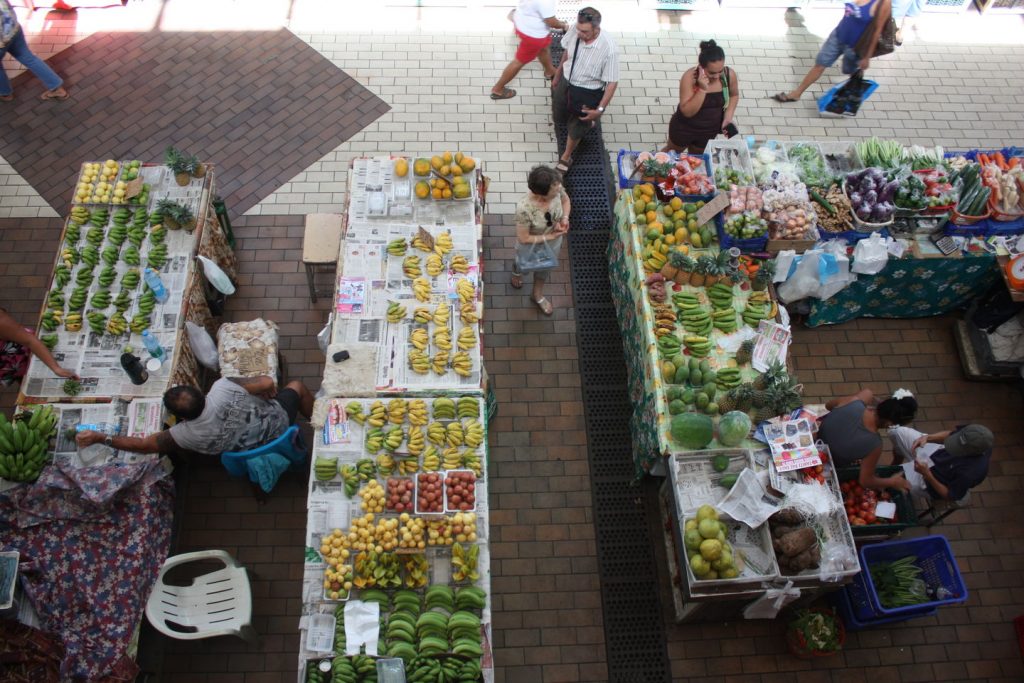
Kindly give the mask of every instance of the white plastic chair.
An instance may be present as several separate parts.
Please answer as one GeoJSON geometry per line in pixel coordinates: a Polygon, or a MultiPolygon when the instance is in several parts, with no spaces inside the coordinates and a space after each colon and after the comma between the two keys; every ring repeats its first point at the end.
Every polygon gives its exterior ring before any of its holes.
{"type": "Polygon", "coordinates": [[[252,612],[251,590],[246,570],[223,550],[208,550],[174,556],[165,561],[146,606],[146,616],[156,630],[171,638],[189,640],[228,635],[238,636],[251,643],[257,642],[257,635],[251,624],[252,612]],[[222,562],[225,567],[195,578],[189,586],[168,585],[164,583],[165,574],[173,568],[188,563],[211,560],[222,562]]]}

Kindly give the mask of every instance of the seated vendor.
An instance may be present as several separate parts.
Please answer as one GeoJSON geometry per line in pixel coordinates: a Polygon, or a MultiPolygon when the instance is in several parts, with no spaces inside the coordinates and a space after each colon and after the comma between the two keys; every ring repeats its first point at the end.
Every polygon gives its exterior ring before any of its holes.
{"type": "Polygon", "coordinates": [[[101,442],[116,449],[144,453],[166,453],[185,450],[216,456],[227,451],[247,451],[271,442],[285,432],[300,413],[307,419],[311,416],[314,399],[308,389],[299,381],[291,382],[275,393],[273,378],[264,376],[255,378],[218,379],[206,396],[191,386],[176,386],[165,392],[163,402],[166,409],[179,420],[169,429],[141,438],[122,436],[109,437],[95,431],[83,431],[77,435],[78,446],[82,448],[101,442]]]}
{"type": "Polygon", "coordinates": [[[818,436],[829,448],[833,462],[839,467],[860,466],[859,482],[861,486],[878,490],[889,488],[909,490],[911,484],[901,475],[890,477],[878,477],[875,470],[882,452],[882,440],[878,432],[883,428],[909,424],[917,412],[917,403],[912,394],[904,389],[899,389],[890,397],[877,403],[873,392],[868,389],[863,389],[856,394],[826,402],[826,408],[830,411],[820,422],[818,436]]]}
{"type": "Polygon", "coordinates": [[[972,424],[928,435],[907,427],[895,427],[888,431],[896,453],[911,461],[902,465],[913,494],[928,494],[931,498],[955,501],[963,499],[970,489],[980,484],[987,476],[995,436],[988,428],[977,424],[972,424]]]}

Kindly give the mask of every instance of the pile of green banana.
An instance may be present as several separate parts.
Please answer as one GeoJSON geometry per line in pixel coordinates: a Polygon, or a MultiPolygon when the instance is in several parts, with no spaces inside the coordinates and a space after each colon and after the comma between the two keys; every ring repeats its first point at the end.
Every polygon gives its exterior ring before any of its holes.
{"type": "Polygon", "coordinates": [[[125,250],[122,256],[123,261],[127,264],[133,266],[139,266],[141,261],[138,249],[133,245],[129,245],[125,250]]]}
{"type": "Polygon", "coordinates": [[[152,291],[147,289],[138,299],[138,309],[140,313],[148,315],[152,312],[156,304],[156,298],[152,291]]]}
{"type": "Polygon", "coordinates": [[[74,247],[65,247],[61,253],[60,258],[64,266],[65,266],[69,269],[80,262],[80,254],[74,247]]]}
{"type": "Polygon", "coordinates": [[[55,266],[55,282],[57,287],[62,289],[67,285],[71,278],[71,271],[70,266],[62,263],[55,266]]]}
{"type": "Polygon", "coordinates": [[[60,290],[52,290],[49,294],[47,301],[49,307],[57,309],[62,309],[65,304],[65,300],[64,293],[60,290]]]}
{"type": "Polygon", "coordinates": [[[121,280],[121,286],[127,290],[132,290],[136,288],[141,278],[139,271],[133,268],[125,272],[121,280]]]}
{"type": "MultiPolygon", "coordinates": [[[[108,266],[112,267],[118,262],[119,256],[119,247],[111,245],[104,248],[101,257],[104,263],[108,266]]],[[[135,248],[130,246],[129,250],[135,248]]]]}
{"type": "Polygon", "coordinates": [[[149,235],[150,243],[155,246],[163,244],[166,237],[166,229],[161,225],[157,225],[150,230],[149,235]]]}
{"type": "Polygon", "coordinates": [[[117,311],[122,313],[128,310],[131,305],[131,294],[126,290],[122,289],[113,303],[117,311]]]}
{"type": "Polygon", "coordinates": [[[686,334],[684,337],[683,343],[689,351],[692,356],[699,358],[703,358],[709,355],[712,344],[708,337],[705,335],[686,334]]]}
{"type": "Polygon", "coordinates": [[[737,318],[735,309],[730,306],[729,308],[719,309],[712,312],[712,321],[714,328],[727,334],[735,332],[738,326],[737,318]]]}
{"type": "Polygon", "coordinates": [[[104,241],[105,233],[103,227],[96,227],[94,226],[89,229],[86,234],[86,240],[89,246],[93,246],[98,248],[104,241]]]}
{"type": "Polygon", "coordinates": [[[759,322],[767,317],[771,309],[771,304],[766,292],[760,291],[751,292],[742,315],[744,323],[755,329],[759,326],[759,322]]]}
{"type": "Polygon", "coordinates": [[[376,467],[374,461],[368,458],[363,458],[356,462],[355,466],[361,482],[365,482],[376,478],[376,467]]]}
{"type": "Polygon", "coordinates": [[[389,452],[395,452],[402,444],[406,438],[406,431],[401,427],[397,426],[384,430],[382,434],[382,442],[383,448],[389,452]]]}
{"type": "Polygon", "coordinates": [[[712,328],[711,317],[707,310],[701,307],[684,309],[680,317],[682,323],[685,331],[692,334],[705,335],[709,333],[712,328]]]}
{"type": "Polygon", "coordinates": [[[81,268],[78,272],[75,279],[76,284],[82,287],[88,288],[93,283],[93,270],[91,266],[87,266],[81,268]]]}
{"type": "Polygon", "coordinates": [[[158,271],[163,268],[167,261],[167,246],[164,242],[160,244],[156,245],[149,251],[147,260],[148,266],[158,271]]]}
{"type": "Polygon", "coordinates": [[[731,308],[733,303],[733,287],[722,282],[717,282],[705,290],[712,305],[716,309],[724,309],[731,308]]]}
{"type": "Polygon", "coordinates": [[[105,332],[107,324],[107,317],[103,314],[97,311],[90,311],[86,316],[90,329],[97,334],[102,334],[105,332]]]}
{"type": "Polygon", "coordinates": [[[98,278],[99,284],[103,287],[108,287],[112,285],[117,275],[116,269],[111,265],[107,265],[100,272],[98,278]]]}
{"type": "Polygon", "coordinates": [[[41,326],[48,332],[53,332],[63,321],[64,315],[63,310],[55,309],[47,309],[43,314],[41,318],[41,326]]]}
{"type": "Polygon", "coordinates": [[[100,256],[97,248],[95,245],[89,244],[84,247],[80,252],[81,261],[88,266],[92,268],[98,265],[100,256]]]}
{"type": "Polygon", "coordinates": [[[317,456],[314,461],[314,472],[315,478],[319,481],[328,481],[333,480],[338,471],[337,458],[326,458],[321,456],[317,456]]]}
{"type": "MultiPolygon", "coordinates": [[[[377,679],[376,670],[376,659],[365,655],[357,655],[350,658],[344,656],[335,658],[332,662],[332,670],[330,683],[376,683],[377,679]]],[[[316,668],[311,663],[310,668],[316,668]]],[[[327,679],[321,679],[325,683],[327,679]]]]}
{"type": "Polygon", "coordinates": [[[159,210],[154,210],[149,216],[149,222],[150,226],[161,226],[163,221],[163,213],[159,210]]]}
{"type": "Polygon", "coordinates": [[[114,223],[107,235],[108,242],[118,247],[122,245],[128,234],[128,223],[127,225],[128,215],[119,220],[122,211],[128,212],[126,209],[120,209],[114,213],[114,223]]]}
{"type": "Polygon", "coordinates": [[[387,246],[387,251],[389,255],[398,256],[405,256],[408,247],[407,242],[404,238],[398,238],[390,241],[387,246]]]}
{"type": "Polygon", "coordinates": [[[41,342],[51,351],[57,346],[58,340],[58,335],[54,334],[48,334],[40,336],[41,342]]]}
{"type": "Polygon", "coordinates": [[[69,222],[65,232],[65,244],[69,246],[74,246],[81,240],[81,225],[73,222],[69,222]]]}
{"type": "Polygon", "coordinates": [[[657,337],[656,344],[660,356],[664,359],[668,359],[680,354],[681,350],[681,342],[678,337],[671,335],[665,335],[657,337]]]}
{"type": "Polygon", "coordinates": [[[726,367],[718,370],[715,376],[715,381],[718,388],[724,391],[739,386],[742,381],[739,368],[726,367]]]}
{"type": "Polygon", "coordinates": [[[406,308],[397,302],[392,301],[388,303],[388,307],[386,313],[386,320],[393,323],[401,321],[406,316],[406,308]]]}
{"type": "Polygon", "coordinates": [[[72,292],[69,298],[68,304],[68,308],[73,311],[81,311],[84,307],[86,300],[88,291],[86,287],[76,287],[72,292]]]}
{"type": "MultiPolygon", "coordinates": [[[[128,324],[130,331],[136,334],[140,334],[145,330],[150,327],[150,317],[143,313],[137,313],[128,324]]],[[[118,305],[118,313],[122,312],[122,310],[118,305]]]]}
{"type": "Polygon", "coordinates": [[[9,422],[4,414],[0,412],[0,477],[12,481],[23,482],[36,480],[43,468],[50,460],[49,441],[54,431],[57,420],[57,415],[50,406],[43,406],[31,412],[30,417],[23,413],[20,419],[16,418],[13,423],[9,422]]]}
{"type": "MultiPolygon", "coordinates": [[[[107,224],[109,217],[109,210],[105,207],[100,207],[92,211],[89,218],[89,223],[95,227],[103,228],[107,224]]],[[[74,211],[73,216],[74,218],[74,211]]]]}
{"type": "Polygon", "coordinates": [[[448,658],[443,660],[427,657],[418,657],[408,667],[406,673],[406,680],[410,683],[428,682],[433,683],[473,683],[479,680],[481,673],[479,660],[462,661],[458,659],[448,658]]]}
{"type": "Polygon", "coordinates": [[[346,496],[350,498],[358,492],[360,485],[360,476],[355,466],[350,464],[343,464],[339,466],[338,471],[342,478],[346,496]]]}
{"type": "Polygon", "coordinates": [[[92,308],[99,309],[105,309],[111,304],[111,295],[109,290],[100,290],[94,294],[89,303],[92,308]]]}

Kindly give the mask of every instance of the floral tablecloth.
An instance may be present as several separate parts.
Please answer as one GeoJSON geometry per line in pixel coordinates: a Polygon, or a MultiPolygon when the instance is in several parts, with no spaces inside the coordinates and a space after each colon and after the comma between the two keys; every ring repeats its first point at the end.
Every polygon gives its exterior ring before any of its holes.
{"type": "Polygon", "coordinates": [[[813,300],[807,324],[811,326],[842,323],[860,317],[891,318],[911,318],[941,315],[960,307],[972,299],[985,293],[999,277],[995,256],[986,254],[953,258],[906,258],[889,262],[881,272],[875,275],[860,275],[856,281],[826,301],[813,300]]]}
{"type": "Polygon", "coordinates": [[[21,584],[41,620],[42,628],[61,639],[67,652],[61,666],[61,680],[84,680],[107,683],[133,680],[138,670],[127,651],[143,615],[145,604],[169,548],[173,509],[173,482],[160,463],[154,460],[132,465],[120,463],[65,471],[49,466],[35,484],[19,486],[0,494],[0,549],[21,552],[21,584]]]}

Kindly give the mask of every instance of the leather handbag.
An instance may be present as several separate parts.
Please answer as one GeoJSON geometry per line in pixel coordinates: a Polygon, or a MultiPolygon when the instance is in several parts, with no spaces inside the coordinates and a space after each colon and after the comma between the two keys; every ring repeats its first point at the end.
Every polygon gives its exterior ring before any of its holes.
{"type": "Polygon", "coordinates": [[[584,114],[583,106],[595,110],[600,104],[605,92],[604,88],[598,89],[591,89],[573,85],[570,80],[576,64],[580,41],[579,37],[574,48],[572,65],[567,81],[567,107],[570,114],[578,117],[584,114]]]}
{"type": "MultiPolygon", "coordinates": [[[[895,36],[897,29],[896,21],[890,16],[883,27],[872,55],[874,57],[890,54],[895,50],[895,36]]],[[[862,58],[867,53],[874,30],[875,25],[873,21],[864,32],[855,47],[855,53],[862,58]]]]}

